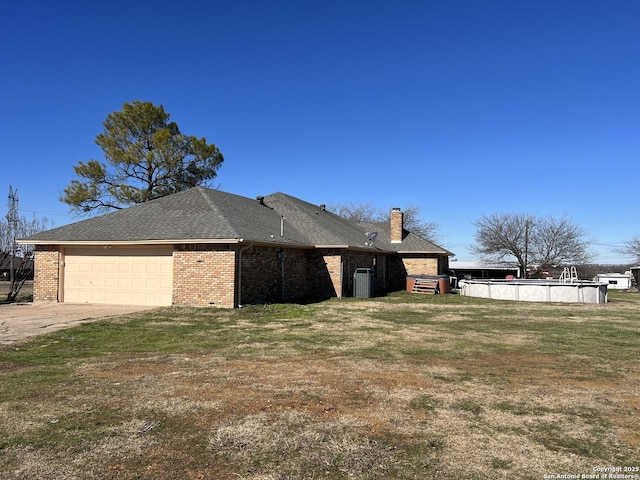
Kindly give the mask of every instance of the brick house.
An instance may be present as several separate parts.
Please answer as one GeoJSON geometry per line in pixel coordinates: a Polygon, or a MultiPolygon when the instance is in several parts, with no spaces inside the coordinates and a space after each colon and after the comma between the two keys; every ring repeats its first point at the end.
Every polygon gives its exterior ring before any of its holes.
{"type": "Polygon", "coordinates": [[[202,187],[198,187],[141,204],[20,239],[20,243],[35,245],[34,301],[147,305],[180,305],[234,307],[241,305],[294,299],[307,296],[322,297],[353,295],[353,277],[355,268],[372,268],[376,291],[398,290],[404,288],[406,275],[422,274],[437,275],[447,271],[450,252],[405,230],[402,211],[393,208],[390,224],[359,225],[327,211],[323,205],[314,205],[282,193],[252,199],[202,187]]]}

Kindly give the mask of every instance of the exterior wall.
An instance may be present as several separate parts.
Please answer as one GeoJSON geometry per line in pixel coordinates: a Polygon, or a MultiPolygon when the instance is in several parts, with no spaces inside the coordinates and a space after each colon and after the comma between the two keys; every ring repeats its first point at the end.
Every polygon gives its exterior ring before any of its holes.
{"type": "Polygon", "coordinates": [[[390,269],[389,290],[400,290],[406,288],[406,277],[412,275],[439,275],[445,272],[448,261],[441,256],[437,255],[426,256],[419,254],[397,254],[389,257],[390,269]]]}
{"type": "Polygon", "coordinates": [[[310,258],[307,275],[310,295],[320,297],[336,297],[341,298],[343,295],[341,281],[342,277],[341,270],[341,254],[340,250],[323,250],[321,251],[314,251],[310,254],[310,258]]]}
{"type": "Polygon", "coordinates": [[[374,271],[375,291],[379,292],[383,291],[387,291],[389,288],[389,262],[388,255],[383,254],[379,254],[375,256],[374,263],[374,271]]]}
{"type": "MultiPolygon", "coordinates": [[[[254,247],[235,249],[227,245],[176,245],[173,254],[173,289],[172,300],[174,305],[209,306],[232,308],[240,304],[274,302],[307,296],[320,297],[347,297],[353,295],[353,277],[356,268],[374,268],[375,292],[404,289],[407,275],[441,275],[446,267],[446,259],[435,256],[426,258],[422,255],[375,254],[366,252],[353,252],[337,249],[284,249],[277,247],[254,247]]],[[[64,299],[60,263],[62,256],[57,246],[36,246],[35,253],[34,301],[56,302],[64,299]]]]}
{"type": "Polygon", "coordinates": [[[60,253],[57,246],[36,246],[34,261],[35,266],[33,296],[34,302],[57,302],[59,299],[59,285],[61,284],[60,271],[60,253]]]}
{"type": "Polygon", "coordinates": [[[310,264],[315,264],[315,259],[310,250],[260,246],[256,246],[242,251],[240,259],[240,292],[239,304],[251,304],[282,301],[313,295],[313,289],[310,282],[310,264]]]}
{"type": "Polygon", "coordinates": [[[342,259],[343,265],[342,269],[343,275],[343,296],[348,297],[353,296],[353,289],[354,273],[357,268],[374,268],[374,275],[378,276],[375,267],[375,254],[363,252],[353,252],[345,251],[342,255],[342,259]]]}
{"type": "Polygon", "coordinates": [[[280,282],[281,271],[280,264],[281,255],[279,248],[273,247],[263,247],[259,246],[241,250],[239,264],[240,291],[238,303],[242,304],[252,304],[279,301],[282,297],[282,286],[280,282]]]}
{"type": "Polygon", "coordinates": [[[174,250],[173,257],[174,270],[173,281],[173,305],[214,306],[226,308],[233,308],[235,304],[236,252],[225,246],[197,245],[181,245],[174,250]]]}
{"type": "Polygon", "coordinates": [[[438,257],[423,257],[404,255],[402,259],[406,271],[408,275],[437,275],[440,273],[438,269],[438,257]]]}
{"type": "Polygon", "coordinates": [[[284,249],[284,268],[280,269],[283,274],[284,290],[284,296],[283,300],[294,299],[310,295],[312,293],[308,286],[308,260],[310,256],[307,250],[295,249],[284,249]]]}

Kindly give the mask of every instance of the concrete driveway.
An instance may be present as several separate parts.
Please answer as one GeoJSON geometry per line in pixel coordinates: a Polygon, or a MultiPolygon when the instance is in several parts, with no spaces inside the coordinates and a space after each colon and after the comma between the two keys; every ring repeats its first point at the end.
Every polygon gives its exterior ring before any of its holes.
{"type": "Polygon", "coordinates": [[[22,341],[30,337],[73,326],[81,323],[106,317],[123,315],[151,309],[156,307],[107,305],[70,304],[64,303],[54,303],[52,304],[12,304],[0,305],[0,347],[22,341]]]}

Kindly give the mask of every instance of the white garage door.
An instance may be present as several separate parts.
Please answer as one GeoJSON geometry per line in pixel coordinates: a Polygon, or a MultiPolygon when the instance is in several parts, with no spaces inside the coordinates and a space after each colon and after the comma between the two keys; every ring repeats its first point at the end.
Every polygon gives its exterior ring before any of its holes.
{"type": "Polygon", "coordinates": [[[172,304],[173,263],[171,247],[117,248],[67,248],[65,252],[64,301],[72,303],[117,304],[124,305],[150,305],[163,306],[172,304]]]}

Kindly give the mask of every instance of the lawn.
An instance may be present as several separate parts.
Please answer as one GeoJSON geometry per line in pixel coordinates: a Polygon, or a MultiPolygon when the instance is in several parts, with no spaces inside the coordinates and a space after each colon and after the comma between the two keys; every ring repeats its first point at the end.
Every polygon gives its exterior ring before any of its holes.
{"type": "Polygon", "coordinates": [[[207,308],[162,308],[125,317],[83,324],[0,350],[0,479],[229,479],[264,480],[307,479],[484,479],[609,478],[597,469],[618,467],[631,478],[640,478],[640,293],[611,291],[607,305],[544,304],[504,302],[451,295],[411,295],[403,291],[383,298],[331,300],[317,303],[253,306],[235,310],[207,308]]]}

